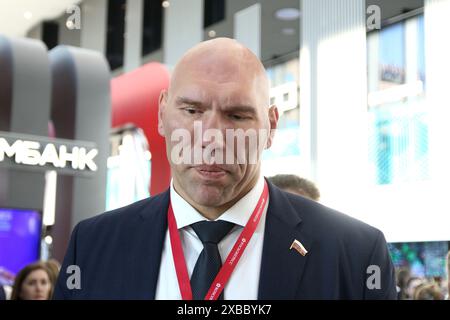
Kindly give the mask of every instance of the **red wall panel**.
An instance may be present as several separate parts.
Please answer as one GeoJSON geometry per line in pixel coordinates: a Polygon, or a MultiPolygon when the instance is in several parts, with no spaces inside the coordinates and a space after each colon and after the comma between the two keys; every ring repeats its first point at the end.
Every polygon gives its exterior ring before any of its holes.
{"type": "Polygon", "coordinates": [[[111,81],[112,106],[112,127],[116,127],[131,123],[142,129],[147,137],[152,158],[150,194],[154,195],[167,189],[170,182],[170,167],[167,159],[164,138],[160,136],[157,130],[158,116],[158,101],[161,90],[168,88],[170,76],[168,71],[161,63],[149,63],[133,71],[117,77],[111,81]]]}

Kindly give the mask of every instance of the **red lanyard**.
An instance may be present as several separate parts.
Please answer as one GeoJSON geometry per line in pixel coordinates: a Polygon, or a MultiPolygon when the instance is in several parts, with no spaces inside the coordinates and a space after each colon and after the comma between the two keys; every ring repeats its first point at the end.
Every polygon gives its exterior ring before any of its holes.
{"type": "MultiPolygon", "coordinates": [[[[213,282],[205,297],[205,300],[217,300],[228,281],[233,271],[236,266],[255,231],[267,202],[268,196],[268,189],[267,182],[264,180],[264,189],[253,212],[246,225],[242,231],[227,258],[213,282]]],[[[168,210],[168,225],[171,244],[175,267],[180,291],[183,300],[192,300],[192,292],[186,264],[174,213],[170,202],[168,210]]]]}

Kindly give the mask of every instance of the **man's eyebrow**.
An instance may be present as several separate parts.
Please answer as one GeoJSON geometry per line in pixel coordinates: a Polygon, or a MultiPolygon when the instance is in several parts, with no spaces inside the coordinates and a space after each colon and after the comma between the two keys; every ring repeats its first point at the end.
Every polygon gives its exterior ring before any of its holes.
{"type": "Polygon", "coordinates": [[[176,98],[176,104],[179,105],[186,104],[201,107],[203,106],[203,103],[199,101],[198,101],[185,97],[180,96],[176,98]]]}
{"type": "Polygon", "coordinates": [[[256,114],[256,112],[255,108],[251,106],[241,105],[230,105],[232,106],[228,106],[224,107],[224,111],[227,112],[238,112],[247,113],[256,114]]]}
{"type": "MultiPolygon", "coordinates": [[[[254,107],[247,105],[232,105],[228,106],[224,106],[223,111],[228,112],[238,112],[256,114],[256,111],[254,107]]],[[[181,96],[180,96],[176,98],[176,104],[178,105],[182,105],[184,104],[198,107],[205,108],[206,106],[202,102],[189,98],[181,96]]]]}

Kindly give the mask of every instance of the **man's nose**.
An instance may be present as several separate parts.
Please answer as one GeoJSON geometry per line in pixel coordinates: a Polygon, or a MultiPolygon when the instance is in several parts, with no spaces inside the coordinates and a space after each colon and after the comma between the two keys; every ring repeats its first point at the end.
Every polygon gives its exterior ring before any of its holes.
{"type": "Polygon", "coordinates": [[[202,147],[204,148],[209,145],[211,149],[212,145],[210,144],[213,143],[214,149],[224,149],[224,142],[226,131],[226,124],[224,120],[218,112],[212,112],[206,116],[203,120],[202,125],[202,147]]]}
{"type": "Polygon", "coordinates": [[[207,113],[204,118],[202,123],[203,127],[204,130],[213,129],[217,130],[224,131],[226,125],[224,120],[218,112],[214,110],[207,113]]]}

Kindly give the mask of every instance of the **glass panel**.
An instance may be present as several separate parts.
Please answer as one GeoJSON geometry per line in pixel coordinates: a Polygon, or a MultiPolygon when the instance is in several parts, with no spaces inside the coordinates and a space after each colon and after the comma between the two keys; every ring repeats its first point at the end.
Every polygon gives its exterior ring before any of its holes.
{"type": "Polygon", "coordinates": [[[372,181],[380,185],[423,180],[429,178],[428,139],[428,113],[425,106],[424,90],[425,86],[424,44],[423,15],[394,24],[375,33],[371,33],[368,38],[369,84],[369,157],[372,181]],[[378,67],[373,67],[374,61],[378,59],[378,67]],[[376,76],[373,73],[378,71],[380,75],[376,76]],[[372,83],[377,79],[377,83],[372,83]]]}
{"type": "Polygon", "coordinates": [[[263,159],[276,159],[291,156],[296,156],[300,154],[299,145],[299,98],[298,80],[299,60],[296,58],[267,69],[267,74],[271,83],[271,103],[277,105],[280,117],[276,134],[272,147],[264,152],[263,159]]]}

